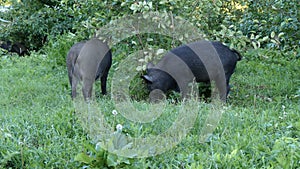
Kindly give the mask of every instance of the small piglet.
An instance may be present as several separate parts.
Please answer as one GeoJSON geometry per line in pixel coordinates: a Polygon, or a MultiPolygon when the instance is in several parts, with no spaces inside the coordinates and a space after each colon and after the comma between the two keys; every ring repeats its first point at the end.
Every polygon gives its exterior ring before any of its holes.
{"type": "Polygon", "coordinates": [[[197,82],[203,82],[209,84],[214,81],[219,93],[220,99],[225,102],[229,91],[229,80],[235,69],[237,61],[241,60],[242,56],[237,51],[226,46],[219,42],[213,42],[202,40],[183,45],[173,49],[166,54],[157,64],[156,66],[149,62],[146,70],[148,74],[141,76],[145,80],[150,91],[150,101],[154,101],[161,100],[166,92],[170,90],[181,92],[182,97],[187,97],[191,91],[189,83],[196,81],[197,82]]]}
{"type": "Polygon", "coordinates": [[[68,72],[69,81],[71,86],[72,91],[71,94],[73,100],[76,96],[76,90],[78,82],[81,81],[83,82],[82,90],[83,94],[85,100],[91,98],[93,84],[97,79],[101,78],[101,86],[102,94],[105,95],[106,93],[106,84],[108,73],[112,63],[112,56],[111,51],[106,43],[103,42],[96,38],[86,41],[79,42],[73,45],[68,53],[66,61],[68,72]]]}

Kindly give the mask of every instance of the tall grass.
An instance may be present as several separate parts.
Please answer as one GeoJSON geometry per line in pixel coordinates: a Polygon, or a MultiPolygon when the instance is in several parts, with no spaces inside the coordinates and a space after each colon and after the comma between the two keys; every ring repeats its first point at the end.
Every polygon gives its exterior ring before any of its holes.
{"type": "MultiPolygon", "coordinates": [[[[67,78],[66,68],[58,63],[49,56],[33,53],[30,57],[2,56],[0,66],[0,168],[76,168],[87,166],[94,168],[110,167],[137,168],[257,168],[296,168],[300,166],[300,141],[299,86],[300,61],[292,56],[270,51],[262,50],[258,54],[265,57],[256,57],[257,53],[249,53],[245,55],[245,59],[238,63],[236,71],[231,79],[232,89],[228,102],[224,108],[220,121],[211,135],[199,144],[199,137],[207,116],[207,112],[210,108],[211,103],[193,102],[204,116],[198,116],[193,127],[189,132],[185,133],[178,144],[164,152],[145,158],[126,158],[116,156],[99,147],[102,143],[96,144],[100,137],[96,124],[102,125],[101,121],[83,121],[90,116],[80,113],[70,98],[70,89],[67,78]]],[[[96,102],[103,118],[108,123],[110,133],[116,132],[115,126],[121,123],[123,127],[120,138],[128,137],[127,142],[120,141],[107,144],[107,149],[118,144],[123,147],[132,142],[131,138],[138,138],[142,139],[150,135],[158,135],[169,129],[180,114],[176,113],[181,108],[181,103],[175,104],[167,104],[158,119],[153,115],[154,120],[147,123],[141,123],[135,119],[131,121],[122,116],[122,109],[118,110],[118,106],[109,97],[101,97],[96,102]],[[114,116],[112,112],[116,108],[119,114],[114,116]]],[[[120,107],[131,104],[135,108],[146,112],[150,106],[148,102],[131,102],[125,103],[120,107]]],[[[116,71],[115,66],[111,71],[116,71]]]]}

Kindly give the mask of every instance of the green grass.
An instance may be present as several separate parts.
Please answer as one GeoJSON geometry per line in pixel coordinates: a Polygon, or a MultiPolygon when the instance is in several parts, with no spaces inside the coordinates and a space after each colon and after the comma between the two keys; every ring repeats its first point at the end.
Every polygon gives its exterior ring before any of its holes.
{"type": "MultiPolygon", "coordinates": [[[[199,128],[204,127],[200,116],[197,120],[195,126],[179,144],[172,149],[162,154],[146,158],[126,158],[118,157],[96,146],[93,134],[89,133],[86,127],[93,127],[92,123],[85,126],[82,122],[84,116],[74,113],[75,109],[70,97],[70,90],[68,82],[66,68],[47,56],[37,54],[33,54],[29,57],[20,58],[15,56],[2,56],[0,66],[0,168],[80,168],[85,165],[94,168],[114,167],[121,168],[245,168],[300,168],[300,115],[299,111],[300,85],[300,60],[289,54],[278,54],[278,51],[261,50],[256,52],[248,52],[243,60],[239,62],[236,71],[231,79],[232,89],[229,100],[220,122],[213,134],[203,143],[198,142],[199,128]]],[[[181,104],[169,104],[160,118],[148,124],[131,122],[122,117],[120,109],[118,115],[114,116],[110,113],[116,107],[109,97],[100,97],[97,101],[106,121],[112,126],[110,130],[114,131],[115,125],[119,123],[123,125],[123,133],[135,137],[145,137],[150,134],[156,135],[170,127],[179,114],[173,111],[180,109],[181,104]]],[[[142,110],[149,108],[149,103],[134,102],[135,107],[142,110]]],[[[205,112],[210,108],[210,104],[198,102],[201,112],[205,112]]],[[[121,138],[116,144],[124,144],[121,138]]],[[[111,68],[113,73],[117,66],[115,65],[111,68]]]]}

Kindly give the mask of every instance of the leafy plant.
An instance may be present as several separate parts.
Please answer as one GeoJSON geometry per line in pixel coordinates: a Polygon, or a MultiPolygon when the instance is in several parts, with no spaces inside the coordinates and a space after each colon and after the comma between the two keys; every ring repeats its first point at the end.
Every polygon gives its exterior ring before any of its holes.
{"type": "Polygon", "coordinates": [[[129,158],[119,157],[116,155],[108,152],[103,149],[99,148],[96,145],[95,149],[92,145],[85,145],[87,146],[86,149],[88,149],[88,152],[84,152],[80,153],[75,156],[74,160],[81,163],[82,165],[86,167],[99,168],[121,167],[125,165],[129,165],[131,164],[129,158]]]}

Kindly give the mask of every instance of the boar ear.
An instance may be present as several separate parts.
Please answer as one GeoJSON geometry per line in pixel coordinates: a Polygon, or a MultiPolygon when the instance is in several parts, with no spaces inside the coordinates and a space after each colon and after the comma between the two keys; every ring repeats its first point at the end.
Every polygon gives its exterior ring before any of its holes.
{"type": "Polygon", "coordinates": [[[152,77],[148,75],[144,75],[140,77],[142,78],[148,83],[152,83],[153,81],[152,77]]]}
{"type": "Polygon", "coordinates": [[[154,64],[151,62],[148,63],[146,68],[149,69],[154,68],[154,64]]]}

